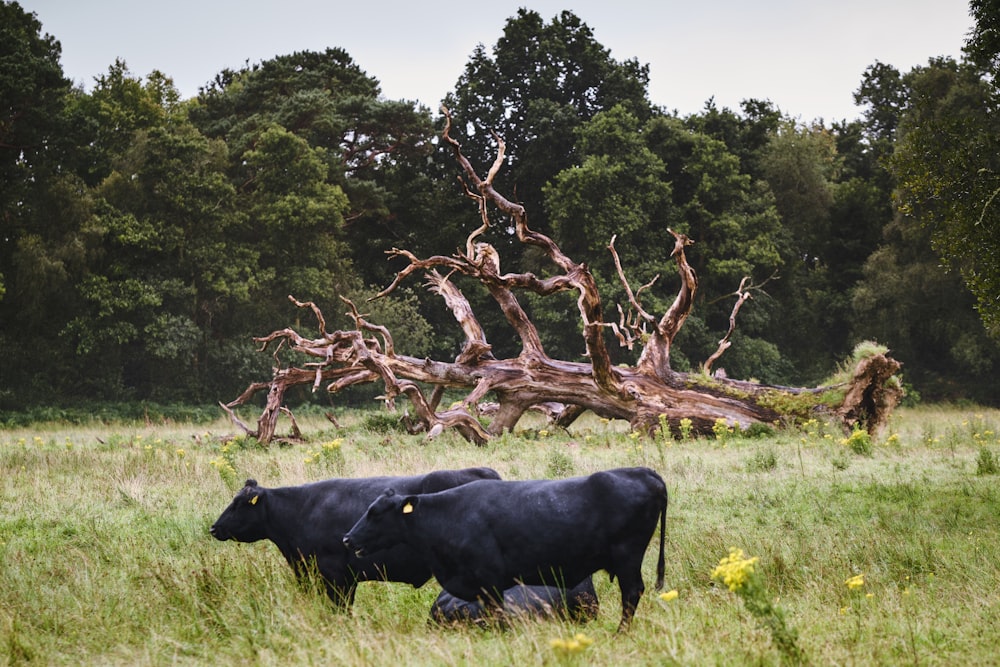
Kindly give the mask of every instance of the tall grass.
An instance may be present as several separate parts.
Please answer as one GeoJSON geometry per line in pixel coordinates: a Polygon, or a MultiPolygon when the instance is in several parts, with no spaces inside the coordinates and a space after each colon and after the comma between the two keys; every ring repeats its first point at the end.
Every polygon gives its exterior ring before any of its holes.
{"type": "Polygon", "coordinates": [[[319,419],[302,424],[312,441],[303,446],[262,448],[241,438],[227,443],[218,436],[231,430],[226,423],[100,426],[47,423],[0,430],[0,664],[147,665],[173,664],[522,665],[780,664],[790,660],[739,596],[711,578],[713,570],[734,546],[753,557],[760,588],[794,634],[803,659],[814,664],[995,664],[1000,611],[1000,480],[996,473],[1000,412],[938,408],[900,410],[888,434],[860,453],[841,432],[814,421],[801,430],[752,439],[729,433],[722,441],[633,438],[616,424],[587,419],[567,433],[536,427],[501,437],[481,449],[449,435],[429,443],[401,433],[367,428],[363,415],[343,416],[339,432],[319,419]],[[598,620],[581,625],[560,621],[519,621],[507,630],[429,626],[426,613],[439,589],[433,581],[418,590],[402,584],[362,583],[353,613],[333,613],[320,586],[300,586],[272,543],[218,543],[206,531],[247,476],[266,486],[290,485],[330,477],[405,473],[488,464],[510,479],[578,475],[616,466],[649,465],[664,475],[670,494],[667,527],[667,601],[653,591],[656,538],[646,557],[647,590],[629,632],[617,635],[620,593],[602,572],[594,578],[602,602],[598,620]],[[846,585],[857,574],[864,584],[846,585]]]}

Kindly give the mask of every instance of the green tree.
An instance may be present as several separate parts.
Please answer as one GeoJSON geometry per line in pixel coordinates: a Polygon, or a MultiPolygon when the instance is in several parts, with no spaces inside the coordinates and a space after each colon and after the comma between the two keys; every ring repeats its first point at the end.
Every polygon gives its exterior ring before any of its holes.
{"type": "MultiPolygon", "coordinates": [[[[781,262],[776,240],[780,228],[772,197],[740,171],[740,161],[721,141],[689,130],[681,119],[657,115],[643,123],[621,106],[597,115],[579,129],[577,147],[582,165],[560,172],[545,190],[554,231],[562,249],[587,258],[605,299],[606,319],[617,322],[616,303],[627,307],[626,297],[606,245],[616,235],[616,248],[633,290],[660,274],[665,280],[644,295],[644,307],[651,312],[664,312],[675,296],[670,252],[674,244],[667,227],[689,234],[697,242],[690,252],[691,262],[701,278],[697,306],[685,325],[675,360],[680,367],[704,360],[711,354],[722,331],[726,330],[733,301],[724,298],[735,291],[744,275],[763,281],[781,262]]],[[[726,359],[728,369],[756,377],[775,376],[781,364],[761,364],[735,353],[726,359]]],[[[746,330],[741,330],[744,351],[769,347],[753,337],[760,327],[759,319],[749,314],[746,330]]]]}
{"type": "Polygon", "coordinates": [[[430,140],[433,130],[429,112],[404,101],[382,99],[378,81],[364,73],[341,48],[321,52],[296,52],[235,71],[225,70],[191,102],[189,117],[206,135],[224,140],[229,148],[229,176],[238,193],[238,207],[248,217],[242,241],[260,252],[260,263],[274,274],[255,315],[258,329],[279,325],[292,311],[286,295],[326,304],[335,303],[338,295],[357,294],[369,284],[385,284],[388,273],[384,252],[404,238],[419,238],[421,231],[441,226],[426,202],[428,177],[419,168],[433,148],[430,140]]]}
{"type": "MultiPolygon", "coordinates": [[[[544,189],[546,209],[550,215],[553,237],[569,257],[585,258],[598,283],[608,320],[618,321],[615,304],[628,305],[607,246],[614,235],[618,252],[631,280],[643,275],[643,283],[651,277],[646,275],[662,269],[665,256],[661,249],[672,247],[672,238],[667,231],[671,208],[671,190],[664,163],[649,149],[640,120],[620,106],[599,114],[578,129],[576,148],[582,163],[556,175],[544,189]]],[[[530,300],[539,304],[532,310],[535,321],[543,326],[550,353],[574,359],[581,353],[581,332],[558,325],[565,312],[551,306],[552,296],[530,300]]]]}
{"type": "Polygon", "coordinates": [[[78,290],[89,307],[66,328],[82,357],[105,371],[93,375],[93,391],[114,397],[115,391],[139,398],[196,400],[210,398],[203,393],[215,383],[209,358],[211,345],[231,333],[226,324],[236,304],[248,303],[260,278],[252,251],[229,242],[228,235],[239,222],[234,206],[235,192],[225,175],[226,149],[223,143],[206,139],[188,123],[180,122],[135,133],[130,148],[115,162],[114,169],[94,192],[100,200],[95,222],[100,234],[93,261],[78,290]]]}
{"type": "Polygon", "coordinates": [[[279,126],[314,150],[313,156],[324,163],[326,182],[346,194],[347,206],[339,220],[342,235],[347,241],[366,282],[385,275],[374,268],[384,265],[382,252],[387,248],[380,241],[408,202],[386,188],[385,183],[399,183],[381,175],[398,163],[411,164],[425,159],[432,149],[430,140],[433,130],[429,112],[404,101],[383,100],[377,80],[364,73],[343,49],[328,49],[323,52],[296,52],[235,71],[227,70],[218,75],[213,83],[202,90],[190,108],[190,118],[207,136],[224,139],[230,150],[230,172],[234,185],[242,189],[248,178],[242,156],[255,149],[261,135],[279,126]]]}
{"type": "Polygon", "coordinates": [[[495,158],[495,145],[487,140],[495,130],[506,142],[508,162],[497,181],[502,190],[515,191],[532,216],[534,227],[548,231],[541,189],[558,173],[579,163],[574,130],[597,114],[619,106],[643,122],[653,113],[647,97],[648,67],[633,59],[619,62],[610,57],[610,51],[595,40],[592,29],[571,12],[565,10],[546,24],[538,13],[523,8],[507,21],[503,34],[489,55],[485,47],[479,44],[446,102],[456,115],[455,135],[474,164],[484,171],[495,158]]]}
{"type": "Polygon", "coordinates": [[[745,100],[740,104],[741,114],[727,108],[718,109],[713,99],[709,99],[701,113],[688,116],[684,120],[686,126],[697,133],[706,135],[724,143],[730,152],[739,158],[742,172],[748,174],[755,179],[761,178],[759,160],[774,135],[785,120],[783,114],[769,101],[754,99],[745,100]]]}
{"type": "Polygon", "coordinates": [[[909,99],[907,87],[900,72],[893,66],[877,62],[866,69],[859,89],[854,94],[855,103],[866,106],[864,114],[866,134],[878,156],[882,159],[891,153],[896,137],[896,131],[909,99]]]}
{"type": "MultiPolygon", "coordinates": [[[[481,173],[485,173],[496,157],[497,145],[490,138],[495,131],[506,144],[506,162],[495,181],[499,190],[514,193],[525,207],[532,227],[550,234],[552,229],[543,190],[560,172],[579,165],[583,157],[577,149],[577,129],[601,112],[617,106],[644,123],[654,112],[647,98],[648,68],[634,59],[618,62],[595,38],[592,29],[571,12],[564,11],[547,23],[537,12],[522,8],[506,22],[502,36],[489,52],[484,45],[478,45],[445,103],[454,113],[453,136],[461,142],[465,154],[481,173]]],[[[448,252],[480,223],[475,209],[454,185],[454,163],[449,151],[442,150],[435,155],[435,164],[440,163],[448,201],[441,227],[452,231],[446,246],[435,248],[435,253],[448,252]]],[[[504,334],[510,332],[497,309],[491,307],[479,284],[471,284],[467,294],[498,355],[508,355],[518,343],[504,334]]],[[[505,265],[515,270],[548,271],[548,267],[512,239],[512,230],[499,225],[484,238],[498,247],[505,265]]],[[[547,341],[550,353],[574,357],[582,351],[580,343],[562,329],[547,341]]],[[[533,297],[523,297],[530,315],[541,320],[555,316],[532,308],[533,297]]],[[[576,260],[602,261],[607,251],[601,250],[601,258],[586,256],[576,260]]],[[[556,242],[563,243],[568,237],[562,233],[556,242]]]]}
{"type": "Polygon", "coordinates": [[[0,3],[0,184],[0,208],[6,227],[18,213],[17,208],[31,182],[37,180],[35,170],[42,168],[58,143],[58,135],[63,128],[62,113],[71,84],[64,76],[60,65],[61,45],[53,36],[41,33],[41,26],[35,14],[24,11],[18,3],[4,0],[0,3]]]}
{"type": "MultiPolygon", "coordinates": [[[[885,148],[879,148],[867,124],[861,121],[852,121],[832,125],[831,131],[835,139],[837,155],[840,163],[839,178],[834,191],[834,199],[831,211],[831,234],[827,244],[828,254],[834,273],[831,277],[835,288],[845,292],[861,277],[860,272],[865,260],[882,243],[882,230],[891,222],[893,215],[892,196],[895,182],[883,159],[885,148]]],[[[891,137],[887,143],[891,151],[891,137]]]]}
{"type": "Polygon", "coordinates": [[[49,34],[43,35],[36,14],[27,12],[17,3],[4,0],[0,4],[0,222],[4,231],[0,236],[0,302],[6,290],[6,282],[12,278],[4,274],[12,266],[17,238],[31,227],[33,210],[42,177],[51,166],[49,158],[61,127],[62,112],[71,83],[64,77],[59,61],[62,46],[49,34]]]}
{"type": "MultiPolygon", "coordinates": [[[[250,337],[287,321],[295,309],[287,300],[289,294],[319,303],[336,303],[339,295],[363,298],[345,239],[345,217],[353,206],[340,183],[350,183],[358,206],[353,214],[381,206],[371,194],[378,189],[363,184],[366,170],[413,146],[395,146],[392,132],[403,132],[387,118],[401,112],[402,105],[386,105],[378,118],[359,119],[371,110],[357,101],[331,106],[332,95],[325,89],[300,90],[285,96],[263,94],[264,101],[244,116],[214,117],[209,111],[240,109],[251,102],[243,93],[267,93],[281,71],[300,86],[330,83],[298,66],[317,62],[306,53],[227,77],[228,87],[215,89],[203,99],[179,103],[168,79],[155,72],[146,82],[136,78],[118,61],[93,91],[75,104],[73,112],[100,125],[85,172],[98,183],[93,189],[96,212],[91,226],[91,259],[77,289],[83,306],[64,331],[83,361],[101,369],[85,379],[93,395],[178,400],[216,400],[234,395],[268,363],[245,344],[250,337]],[[206,136],[190,119],[196,119],[217,136],[206,136]],[[374,128],[385,121],[385,134],[377,140],[374,128]],[[358,115],[353,130],[345,108],[358,115]],[[260,71],[261,81],[246,81],[260,71]]],[[[427,336],[409,301],[401,297],[384,309],[412,322],[412,338],[425,346],[427,336]]]]}
{"type": "Polygon", "coordinates": [[[340,187],[329,182],[325,149],[311,146],[302,138],[279,126],[273,126],[260,133],[252,148],[242,155],[243,174],[239,205],[248,218],[242,234],[236,240],[260,253],[259,261],[269,274],[265,293],[271,312],[260,308],[257,313],[263,320],[259,325],[280,320],[288,308],[286,295],[324,303],[334,302],[339,294],[345,293],[355,282],[348,251],[343,239],[344,215],[350,204],[340,187]]]}
{"type": "MultiPolygon", "coordinates": [[[[880,246],[863,264],[863,275],[852,290],[852,329],[855,338],[879,339],[892,347],[895,355],[905,362],[906,375],[916,394],[931,400],[951,400],[964,396],[991,403],[996,395],[996,382],[992,380],[1000,350],[989,339],[973,308],[975,301],[948,257],[944,265],[935,237],[942,232],[943,202],[936,201],[937,194],[922,202],[915,198],[904,181],[919,170],[945,172],[955,167],[951,141],[968,142],[967,132],[978,132],[975,122],[952,125],[948,135],[937,134],[938,147],[930,138],[952,112],[962,117],[982,111],[980,92],[982,84],[974,69],[940,57],[903,75],[893,67],[877,63],[867,69],[855,100],[866,106],[860,134],[853,128],[840,145],[854,144],[845,163],[864,183],[851,182],[855,192],[871,200],[871,205],[851,207],[857,215],[882,216],[888,220],[880,246]],[[884,210],[891,202],[886,193],[895,192],[899,211],[884,210]],[[926,155],[916,154],[914,138],[919,140],[926,155]],[[941,162],[941,166],[927,167],[930,162],[941,162]]],[[[944,178],[933,187],[947,184],[944,178]]]]}
{"type": "MultiPolygon", "coordinates": [[[[745,165],[753,159],[748,149],[741,158],[720,138],[690,129],[700,124],[692,118],[681,121],[667,117],[652,119],[649,125],[650,146],[667,166],[666,177],[672,185],[676,219],[670,225],[688,234],[695,242],[688,256],[699,277],[699,296],[694,310],[676,342],[692,363],[701,363],[716,349],[718,338],[727,330],[735,292],[745,275],[756,285],[768,280],[783,266],[783,247],[786,243],[774,198],[764,182],[746,172],[745,165]]],[[[756,378],[769,382],[784,381],[788,369],[774,345],[764,336],[771,306],[766,299],[756,299],[753,305],[741,311],[733,346],[726,354],[723,363],[728,372],[737,377],[756,378]]],[[[663,258],[661,266],[669,266],[669,259],[663,258]]],[[[674,298],[668,291],[666,299],[674,298]]]]}
{"type": "Polygon", "coordinates": [[[662,260],[662,253],[651,259],[645,249],[666,246],[668,241],[667,223],[671,218],[671,188],[664,163],[648,146],[644,128],[637,118],[620,105],[598,115],[578,129],[576,150],[580,157],[580,164],[557,174],[543,190],[554,236],[562,249],[572,257],[584,258],[607,283],[618,283],[607,247],[612,235],[617,235],[617,245],[624,261],[633,268],[649,259],[662,260]]]}
{"type": "Polygon", "coordinates": [[[820,381],[850,349],[846,298],[837,286],[837,274],[841,267],[830,241],[840,237],[840,231],[832,227],[832,216],[837,198],[841,161],[837,153],[835,137],[822,125],[804,126],[792,121],[785,121],[760,156],[761,172],[775,198],[785,242],[782,248],[784,263],[780,278],[769,290],[774,299],[774,327],[771,331],[772,339],[797,369],[790,381],[808,383],[820,381]]]}
{"type": "Polygon", "coordinates": [[[1000,72],[1000,3],[996,0],[969,0],[970,12],[974,20],[974,25],[965,46],[965,51],[972,62],[990,74],[996,83],[996,75],[1000,72]]]}
{"type": "Polygon", "coordinates": [[[946,263],[960,272],[966,285],[976,298],[976,306],[984,324],[993,337],[1000,338],[1000,169],[1000,120],[998,91],[994,79],[985,76],[980,68],[948,59],[932,59],[928,66],[914,69],[906,77],[910,92],[909,103],[900,125],[892,166],[900,185],[901,210],[916,221],[932,230],[931,241],[935,250],[946,263]]]}
{"type": "Polygon", "coordinates": [[[0,369],[0,405],[23,402],[33,396],[50,394],[66,368],[65,344],[54,335],[73,309],[72,288],[85,255],[79,225],[88,218],[90,203],[79,180],[64,165],[68,153],[75,147],[64,115],[71,87],[59,64],[61,46],[53,36],[44,34],[35,14],[25,11],[16,1],[0,3],[0,345],[9,352],[0,369]]]}
{"type": "Polygon", "coordinates": [[[967,399],[993,404],[1000,389],[997,370],[1000,365],[1000,347],[990,340],[976,315],[973,297],[964,287],[958,273],[941,271],[939,258],[930,245],[930,230],[899,215],[886,227],[883,245],[870,256],[863,266],[863,277],[851,291],[852,331],[856,340],[875,340],[891,346],[894,356],[904,362],[904,375],[914,397],[937,402],[967,399]]]}
{"type": "Polygon", "coordinates": [[[73,96],[68,113],[78,127],[77,134],[81,136],[79,171],[89,185],[97,186],[113,169],[112,162],[128,150],[135,134],[140,131],[160,127],[180,111],[179,95],[170,78],[155,70],[144,79],[132,73],[123,59],[116,59],[107,72],[97,77],[91,93],[73,96]]]}

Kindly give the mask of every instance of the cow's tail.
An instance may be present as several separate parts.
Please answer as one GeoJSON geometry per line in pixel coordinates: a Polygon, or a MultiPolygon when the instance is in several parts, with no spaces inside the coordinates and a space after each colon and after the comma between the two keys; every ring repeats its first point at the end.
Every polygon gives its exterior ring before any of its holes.
{"type": "Polygon", "coordinates": [[[664,503],[660,515],[660,536],[659,553],[657,565],[656,591],[662,590],[664,585],[665,565],[664,558],[665,536],[665,528],[666,512],[668,501],[668,496],[665,488],[664,491],[664,503]]]}

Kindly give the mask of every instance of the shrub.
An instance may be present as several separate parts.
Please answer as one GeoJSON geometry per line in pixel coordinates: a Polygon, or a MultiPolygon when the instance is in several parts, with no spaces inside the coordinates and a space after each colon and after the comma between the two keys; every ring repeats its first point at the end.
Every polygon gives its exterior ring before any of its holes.
{"type": "Polygon", "coordinates": [[[990,475],[1000,473],[1000,464],[998,464],[997,456],[988,447],[981,447],[977,459],[977,475],[990,475]]]}
{"type": "Polygon", "coordinates": [[[552,450],[548,457],[546,468],[546,476],[550,478],[560,478],[572,475],[574,468],[573,459],[566,453],[559,450],[552,450]]]}
{"type": "Polygon", "coordinates": [[[749,461],[747,465],[748,472],[767,472],[773,470],[777,467],[777,457],[775,451],[769,448],[755,453],[749,461]]]}
{"type": "Polygon", "coordinates": [[[373,433],[383,435],[395,432],[405,432],[405,428],[397,414],[381,412],[374,412],[366,415],[363,421],[363,428],[373,433]]]}
{"type": "Polygon", "coordinates": [[[849,437],[841,440],[841,444],[845,445],[856,454],[870,457],[873,453],[872,440],[868,432],[862,429],[855,428],[849,437]]]}
{"type": "Polygon", "coordinates": [[[770,437],[774,435],[775,429],[769,424],[762,422],[753,422],[747,426],[747,428],[742,431],[742,436],[749,439],[756,439],[770,437]]]}

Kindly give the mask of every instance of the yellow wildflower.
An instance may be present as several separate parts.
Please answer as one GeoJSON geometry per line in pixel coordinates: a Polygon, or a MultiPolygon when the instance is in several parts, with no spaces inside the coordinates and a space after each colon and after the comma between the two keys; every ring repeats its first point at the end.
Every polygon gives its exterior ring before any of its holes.
{"type": "Polygon", "coordinates": [[[754,565],[759,561],[759,557],[745,558],[742,550],[732,547],[728,556],[720,560],[719,565],[713,570],[711,575],[712,579],[721,581],[732,591],[736,591],[743,587],[754,571],[754,565]]]}
{"type": "Polygon", "coordinates": [[[852,577],[845,581],[845,583],[849,590],[854,590],[863,587],[865,583],[863,574],[859,574],[852,577]]]}
{"type": "Polygon", "coordinates": [[[666,602],[669,602],[678,598],[679,594],[677,590],[674,589],[669,591],[664,592],[659,595],[660,599],[666,602]]]}
{"type": "Polygon", "coordinates": [[[549,640],[550,646],[557,651],[567,653],[576,653],[582,651],[593,643],[593,639],[582,633],[577,633],[572,639],[564,639],[558,638],[549,640]]]}

